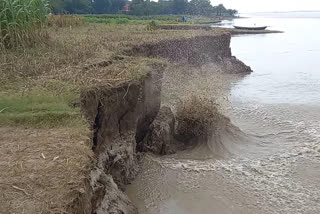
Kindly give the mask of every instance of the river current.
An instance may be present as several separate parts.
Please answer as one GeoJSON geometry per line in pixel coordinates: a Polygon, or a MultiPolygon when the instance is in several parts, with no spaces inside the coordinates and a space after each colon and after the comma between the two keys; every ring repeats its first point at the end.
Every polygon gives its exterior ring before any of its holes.
{"type": "MultiPolygon", "coordinates": [[[[253,73],[243,77],[223,75],[210,78],[195,75],[193,80],[187,79],[185,85],[203,85],[203,81],[214,82],[217,88],[226,87],[224,97],[220,100],[225,110],[224,114],[231,118],[232,125],[222,127],[210,147],[200,147],[173,155],[162,157],[147,155],[141,167],[141,173],[128,188],[127,193],[138,208],[140,213],[151,214],[201,214],[276,213],[320,213],[320,23],[320,13],[268,13],[264,14],[244,14],[248,18],[222,22],[225,26],[240,25],[268,25],[270,29],[283,30],[283,34],[245,35],[232,37],[231,48],[234,55],[252,68],[253,73]],[[225,146],[223,151],[215,150],[214,147],[217,143],[225,146]]],[[[182,84],[184,77],[176,77],[182,84]]]]}

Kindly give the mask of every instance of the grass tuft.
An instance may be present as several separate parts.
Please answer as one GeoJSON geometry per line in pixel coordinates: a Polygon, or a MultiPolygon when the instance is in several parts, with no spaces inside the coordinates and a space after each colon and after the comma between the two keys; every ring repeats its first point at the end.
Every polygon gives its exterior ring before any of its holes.
{"type": "Polygon", "coordinates": [[[0,0],[0,48],[12,48],[18,46],[25,46],[34,45],[39,38],[43,36],[41,29],[44,25],[47,17],[48,9],[48,5],[46,0],[0,0]]]}

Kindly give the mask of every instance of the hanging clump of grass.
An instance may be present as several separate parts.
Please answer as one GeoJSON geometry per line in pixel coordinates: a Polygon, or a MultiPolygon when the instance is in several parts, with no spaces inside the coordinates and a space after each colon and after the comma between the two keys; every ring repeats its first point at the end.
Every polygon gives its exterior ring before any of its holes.
{"type": "Polygon", "coordinates": [[[41,35],[41,29],[44,27],[49,9],[48,5],[47,0],[0,0],[0,48],[11,48],[19,46],[28,46],[33,45],[38,42],[41,35]]]}

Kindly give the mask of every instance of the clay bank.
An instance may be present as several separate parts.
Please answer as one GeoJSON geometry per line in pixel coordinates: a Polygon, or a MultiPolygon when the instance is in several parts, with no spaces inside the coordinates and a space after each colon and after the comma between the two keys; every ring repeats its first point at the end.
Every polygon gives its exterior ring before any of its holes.
{"type": "MultiPolygon", "coordinates": [[[[94,152],[96,161],[95,166],[90,174],[88,192],[83,195],[90,204],[84,213],[137,213],[137,210],[124,193],[127,184],[131,182],[139,172],[139,162],[143,157],[145,151],[160,155],[170,154],[185,149],[193,138],[178,130],[181,125],[188,122],[176,121],[175,116],[169,107],[161,107],[161,93],[163,72],[170,72],[170,64],[155,63],[150,65],[147,73],[137,80],[125,82],[115,87],[104,86],[92,88],[84,91],[81,96],[81,109],[88,120],[92,130],[92,148],[94,152]]],[[[246,73],[251,72],[250,68],[232,56],[230,46],[231,35],[227,33],[216,35],[210,35],[187,38],[168,40],[134,46],[127,54],[138,56],[167,58],[169,63],[186,63],[199,66],[208,63],[214,63],[223,68],[225,72],[238,73],[246,73]]]]}

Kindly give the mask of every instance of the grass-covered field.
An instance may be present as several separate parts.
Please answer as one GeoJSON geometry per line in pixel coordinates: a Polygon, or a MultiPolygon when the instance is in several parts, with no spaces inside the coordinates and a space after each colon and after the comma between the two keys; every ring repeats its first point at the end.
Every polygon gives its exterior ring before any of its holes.
{"type": "Polygon", "coordinates": [[[172,16],[133,16],[121,14],[116,15],[114,14],[105,14],[103,15],[84,15],[85,20],[86,20],[91,23],[95,23],[114,24],[146,24],[150,22],[151,21],[156,21],[159,23],[177,23],[177,19],[181,17],[176,15],[172,16]]]}
{"type": "Polygon", "coordinates": [[[93,23],[115,24],[148,24],[152,21],[156,22],[158,24],[197,24],[202,22],[206,22],[218,20],[218,17],[214,18],[210,18],[202,16],[180,15],[168,15],[146,16],[136,16],[121,14],[105,14],[103,15],[85,15],[83,16],[88,22],[93,23]],[[177,21],[183,16],[187,17],[187,22],[181,22],[177,21]]]}

